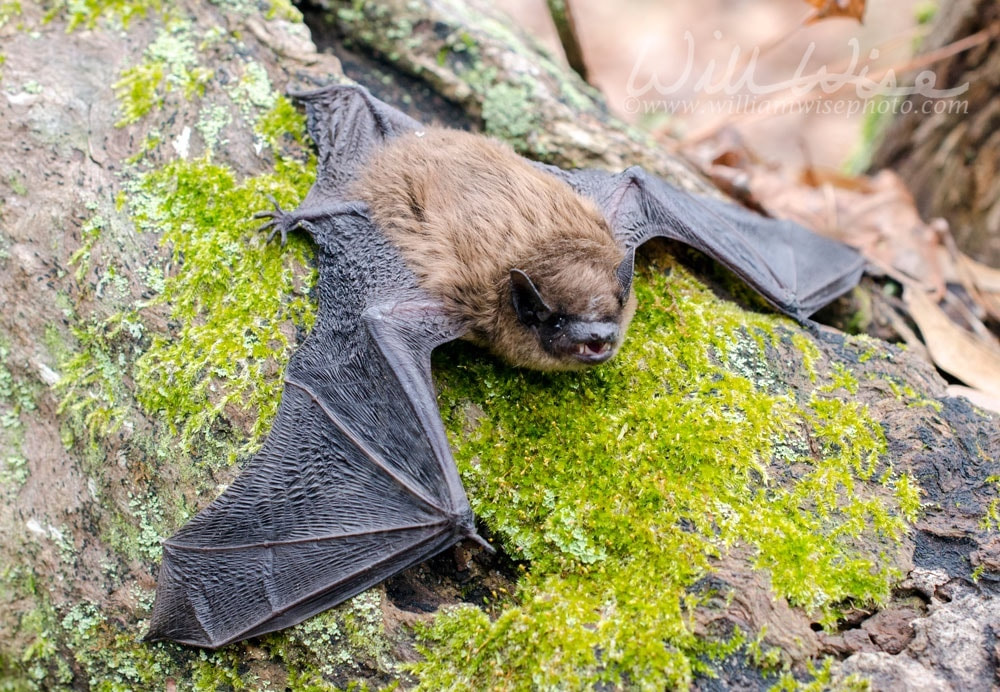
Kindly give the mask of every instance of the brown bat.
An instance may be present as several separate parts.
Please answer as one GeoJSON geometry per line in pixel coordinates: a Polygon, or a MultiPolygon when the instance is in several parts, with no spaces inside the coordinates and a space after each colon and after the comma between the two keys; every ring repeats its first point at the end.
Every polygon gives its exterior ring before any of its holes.
{"type": "Polygon", "coordinates": [[[613,357],[636,307],[631,289],[632,255],[620,247],[597,207],[559,180],[528,163],[500,141],[455,130],[430,128],[404,134],[381,145],[350,188],[349,195],[367,204],[372,222],[386,233],[426,291],[443,302],[452,317],[467,326],[466,338],[486,347],[513,365],[543,370],[583,368],[613,357]]]}
{"type": "Polygon", "coordinates": [[[272,236],[303,228],[317,246],[319,312],[314,329],[288,363],[280,410],[261,451],[226,491],[166,541],[148,639],[166,639],[212,648],[295,624],[466,538],[482,543],[445,436],[430,375],[430,353],[438,345],[461,337],[482,343],[511,363],[541,369],[578,368],[608,360],[617,350],[635,307],[631,289],[635,248],[654,236],[688,243],[728,267],[782,311],[800,321],[857,283],[863,264],[857,252],[789,222],[770,219],[712,199],[696,198],[634,167],[618,174],[586,170],[568,171],[523,160],[501,143],[459,132],[426,128],[357,87],[333,86],[296,96],[306,105],[309,131],[319,149],[318,179],[296,212],[267,211],[272,236]]]}

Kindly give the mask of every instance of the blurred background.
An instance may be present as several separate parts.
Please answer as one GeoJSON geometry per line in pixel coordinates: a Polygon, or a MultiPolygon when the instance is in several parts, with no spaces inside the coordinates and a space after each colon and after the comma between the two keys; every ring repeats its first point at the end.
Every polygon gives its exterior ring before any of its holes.
{"type": "MultiPolygon", "coordinates": [[[[572,0],[571,6],[590,82],[604,93],[611,108],[620,118],[680,137],[696,135],[722,123],[733,126],[764,160],[796,168],[806,164],[839,169],[861,157],[863,114],[789,113],[767,117],[731,116],[707,113],[707,105],[697,115],[631,112],[627,105],[629,80],[640,86],[655,76],[663,86],[675,83],[690,60],[692,77],[676,92],[676,98],[694,102],[706,97],[693,88],[698,77],[712,67],[719,83],[732,56],[743,66],[755,49],[761,51],[753,74],[757,84],[773,84],[790,79],[804,61],[803,74],[812,74],[825,66],[831,73],[847,71],[855,52],[851,42],[856,41],[861,65],[868,64],[870,72],[907,64],[923,31],[919,20],[929,15],[934,6],[926,0],[898,0],[867,3],[863,25],[848,17],[829,18],[813,23],[803,23],[815,11],[802,0],[702,0],[698,2],[665,2],[661,0],[629,0],[611,3],[600,0],[572,0]]],[[[560,41],[545,0],[500,0],[498,4],[514,17],[554,55],[564,59],[560,41]]],[[[853,99],[855,89],[847,88],[837,98],[853,99]]]]}

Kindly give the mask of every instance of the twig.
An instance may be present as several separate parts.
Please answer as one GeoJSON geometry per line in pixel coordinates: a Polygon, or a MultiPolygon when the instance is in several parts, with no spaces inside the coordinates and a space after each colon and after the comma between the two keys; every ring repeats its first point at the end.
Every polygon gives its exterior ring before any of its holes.
{"type": "Polygon", "coordinates": [[[578,73],[583,80],[589,82],[588,71],[584,58],[577,29],[572,10],[570,0],[546,0],[549,11],[555,26],[568,63],[573,70],[578,73]]]}

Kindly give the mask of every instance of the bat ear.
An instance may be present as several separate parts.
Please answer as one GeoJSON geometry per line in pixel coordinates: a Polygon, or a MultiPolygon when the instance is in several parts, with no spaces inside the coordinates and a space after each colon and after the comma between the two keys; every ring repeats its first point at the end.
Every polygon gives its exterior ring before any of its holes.
{"type": "Polygon", "coordinates": [[[510,281],[512,304],[519,321],[528,326],[535,326],[547,320],[552,314],[552,309],[548,306],[527,274],[516,268],[510,270],[510,281]]]}
{"type": "Polygon", "coordinates": [[[623,300],[628,297],[633,279],[634,273],[635,247],[628,250],[615,272],[617,279],[622,289],[622,296],[623,300]]]}

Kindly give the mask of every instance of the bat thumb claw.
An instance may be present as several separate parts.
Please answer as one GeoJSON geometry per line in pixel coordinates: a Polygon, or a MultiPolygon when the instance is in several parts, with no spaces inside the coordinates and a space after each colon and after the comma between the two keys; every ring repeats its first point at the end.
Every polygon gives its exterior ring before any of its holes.
{"type": "Polygon", "coordinates": [[[496,554],[496,549],[477,533],[474,531],[464,537],[479,545],[483,548],[490,554],[496,554]]]}

